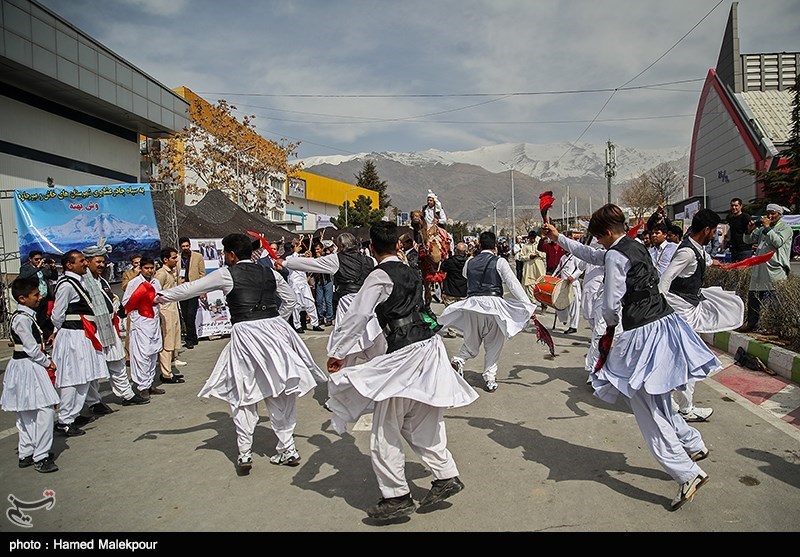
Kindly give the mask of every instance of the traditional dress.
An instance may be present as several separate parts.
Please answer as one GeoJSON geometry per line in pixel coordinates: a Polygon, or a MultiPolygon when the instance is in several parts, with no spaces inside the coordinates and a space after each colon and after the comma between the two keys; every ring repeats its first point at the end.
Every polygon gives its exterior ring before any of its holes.
{"type": "MultiPolygon", "coordinates": [[[[180,321],[179,305],[176,301],[160,305],[159,312],[162,340],[162,348],[158,357],[160,374],[162,378],[173,378],[173,363],[181,346],[180,321]]],[[[159,282],[162,290],[173,288],[178,285],[177,267],[171,270],[167,265],[164,265],[155,272],[154,278],[159,282]]]]}
{"type": "Polygon", "coordinates": [[[81,411],[92,381],[109,378],[109,374],[101,343],[97,337],[91,298],[83,286],[82,276],[67,270],[57,282],[55,301],[51,318],[56,331],[56,337],[53,344],[52,358],[56,366],[56,387],[60,389],[60,401],[58,419],[60,426],[70,426],[81,411]]]}
{"type": "Polygon", "coordinates": [[[616,326],[621,316],[622,332],[613,341],[603,367],[592,374],[592,382],[596,397],[613,404],[621,393],[629,402],[649,450],[671,477],[680,484],[704,483],[707,476],[692,458],[700,459],[707,450],[700,434],[672,409],[670,395],[672,391],[685,385],[691,379],[703,379],[722,366],[720,362],[684,320],[674,312],[658,289],[658,274],[645,247],[624,234],[612,244],[609,250],[596,250],[560,235],[558,241],[559,245],[590,263],[605,266],[605,279],[603,299],[603,316],[609,326],[616,326]]]}
{"type": "MultiPolygon", "coordinates": [[[[681,243],[660,280],[659,289],[665,296],[671,307],[698,333],[711,333],[736,329],[741,326],[744,320],[744,301],[734,292],[724,290],[718,286],[702,288],[706,268],[711,265],[713,260],[703,247],[689,235],[681,243]]],[[[679,410],[685,417],[693,412],[693,396],[695,381],[690,379],[684,390],[675,390],[674,397],[679,406],[679,410]]]]}
{"type": "Polygon", "coordinates": [[[569,253],[565,253],[562,257],[554,272],[554,276],[565,281],[572,278],[572,282],[569,285],[573,294],[571,303],[565,310],[557,310],[556,315],[557,319],[568,327],[567,331],[574,331],[578,328],[582,307],[582,292],[581,283],[579,279],[585,268],[585,262],[569,253]]]}
{"type": "Polygon", "coordinates": [[[135,307],[130,304],[132,298],[138,290],[149,290],[146,285],[150,286],[156,294],[161,291],[161,284],[154,278],[147,280],[140,274],[129,282],[124,293],[122,302],[130,316],[129,347],[131,378],[136,385],[140,392],[147,391],[152,387],[155,377],[159,354],[163,347],[158,304],[149,296],[144,296],[142,302],[135,307]],[[149,309],[152,308],[152,315],[149,309]]]}
{"type": "Polygon", "coordinates": [[[464,341],[457,355],[453,360],[454,367],[463,370],[464,362],[477,356],[482,343],[485,351],[483,378],[490,392],[497,389],[496,377],[499,359],[505,340],[513,337],[527,326],[535,310],[506,259],[497,256],[490,250],[484,250],[464,265],[463,275],[467,278],[467,298],[446,307],[437,321],[444,327],[451,327],[463,331],[464,341]],[[514,299],[503,298],[503,285],[509,289],[514,299]]]}
{"type": "Polygon", "coordinates": [[[223,349],[211,374],[197,396],[206,398],[213,397],[229,402],[236,432],[240,464],[250,462],[253,436],[258,420],[257,404],[263,400],[269,413],[271,426],[278,440],[275,464],[282,464],[281,455],[296,454],[293,432],[296,426],[296,399],[328,379],[315,363],[310,351],[287,321],[295,308],[296,300],[294,293],[278,272],[247,260],[221,269],[200,279],[161,292],[156,300],[175,302],[215,290],[223,290],[231,315],[232,327],[230,341],[223,349]],[[281,299],[280,309],[276,303],[276,295],[281,299]]]}
{"type": "Polygon", "coordinates": [[[372,463],[383,498],[405,497],[410,492],[405,475],[404,439],[439,481],[459,476],[456,464],[447,447],[447,438],[443,415],[445,409],[465,406],[477,399],[478,395],[466,381],[452,371],[442,339],[433,332],[421,314],[421,284],[411,269],[394,255],[384,259],[368,276],[351,304],[351,308],[333,333],[329,357],[343,359],[362,335],[372,317],[376,314],[386,334],[388,352],[364,363],[344,368],[330,376],[330,381],[338,387],[331,395],[330,406],[336,418],[336,432],[343,433],[343,424],[357,420],[360,415],[374,410],[370,448],[372,463]]]}
{"type": "Polygon", "coordinates": [[[0,407],[6,411],[16,412],[16,423],[19,435],[18,444],[19,460],[30,459],[34,462],[40,462],[48,457],[53,442],[53,424],[55,413],[55,405],[59,404],[60,400],[46,369],[51,363],[51,358],[44,352],[43,334],[36,321],[36,311],[21,304],[11,317],[10,335],[14,343],[14,351],[4,373],[2,395],[0,399],[0,407]]]}
{"type": "MultiPolygon", "coordinates": [[[[306,324],[301,321],[300,311],[305,311],[311,319],[311,327],[319,327],[319,320],[316,308],[316,304],[309,285],[306,273],[301,271],[290,271],[287,281],[289,285],[295,294],[296,302],[292,316],[295,328],[298,329],[306,329],[306,324]]],[[[293,253],[286,257],[285,261],[289,261],[295,259],[299,259],[302,257],[297,253],[293,253]]]]}
{"type": "Polygon", "coordinates": [[[523,244],[519,255],[519,259],[522,263],[522,276],[521,283],[529,299],[532,304],[538,304],[534,294],[534,288],[538,279],[546,274],[546,253],[538,249],[538,243],[533,238],[527,243],[523,244]]]}

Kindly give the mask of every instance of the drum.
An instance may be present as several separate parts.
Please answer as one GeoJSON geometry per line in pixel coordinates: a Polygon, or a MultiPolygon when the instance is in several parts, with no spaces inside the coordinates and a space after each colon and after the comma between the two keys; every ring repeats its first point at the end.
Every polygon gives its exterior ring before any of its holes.
{"type": "Polygon", "coordinates": [[[559,311],[567,309],[574,299],[574,294],[570,283],[556,277],[546,275],[539,278],[534,286],[534,296],[536,300],[559,311]]]}

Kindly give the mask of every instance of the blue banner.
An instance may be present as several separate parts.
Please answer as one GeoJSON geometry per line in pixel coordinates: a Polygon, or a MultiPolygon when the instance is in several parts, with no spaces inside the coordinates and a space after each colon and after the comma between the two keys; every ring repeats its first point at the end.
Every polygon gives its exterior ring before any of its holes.
{"type": "Polygon", "coordinates": [[[160,250],[160,238],[154,212],[149,184],[129,184],[43,188],[15,190],[15,212],[18,231],[19,249],[23,262],[31,250],[37,249],[56,259],[71,249],[82,249],[96,244],[102,236],[113,249],[108,257],[112,262],[125,264],[134,252],[154,258],[158,257],[160,250]]]}

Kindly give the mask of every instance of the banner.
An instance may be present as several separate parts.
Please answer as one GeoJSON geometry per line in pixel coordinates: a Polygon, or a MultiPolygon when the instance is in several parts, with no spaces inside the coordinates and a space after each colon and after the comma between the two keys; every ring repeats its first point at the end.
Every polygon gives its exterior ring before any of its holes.
{"type": "MultiPolygon", "coordinates": [[[[200,297],[196,321],[197,334],[198,338],[230,334],[232,326],[223,290],[214,290],[200,297]]],[[[206,276],[224,266],[224,259],[221,239],[190,239],[191,249],[201,254],[204,260],[206,276]]]]}
{"type": "Polygon", "coordinates": [[[61,255],[72,249],[82,249],[96,244],[102,236],[113,249],[107,257],[117,269],[126,264],[134,252],[154,258],[160,256],[160,239],[153,207],[149,184],[118,184],[116,185],[61,187],[14,190],[14,203],[20,254],[23,262],[31,250],[37,249],[58,260],[61,255]]]}

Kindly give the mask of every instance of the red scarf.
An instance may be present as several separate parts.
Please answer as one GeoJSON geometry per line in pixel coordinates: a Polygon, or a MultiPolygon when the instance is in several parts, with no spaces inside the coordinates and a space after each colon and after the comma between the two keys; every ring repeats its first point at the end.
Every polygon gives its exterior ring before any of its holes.
{"type": "Polygon", "coordinates": [[[138,311],[141,316],[148,318],[155,318],[155,313],[153,307],[156,293],[155,288],[148,282],[142,282],[134,291],[125,307],[126,312],[130,313],[134,310],[138,311]]]}

